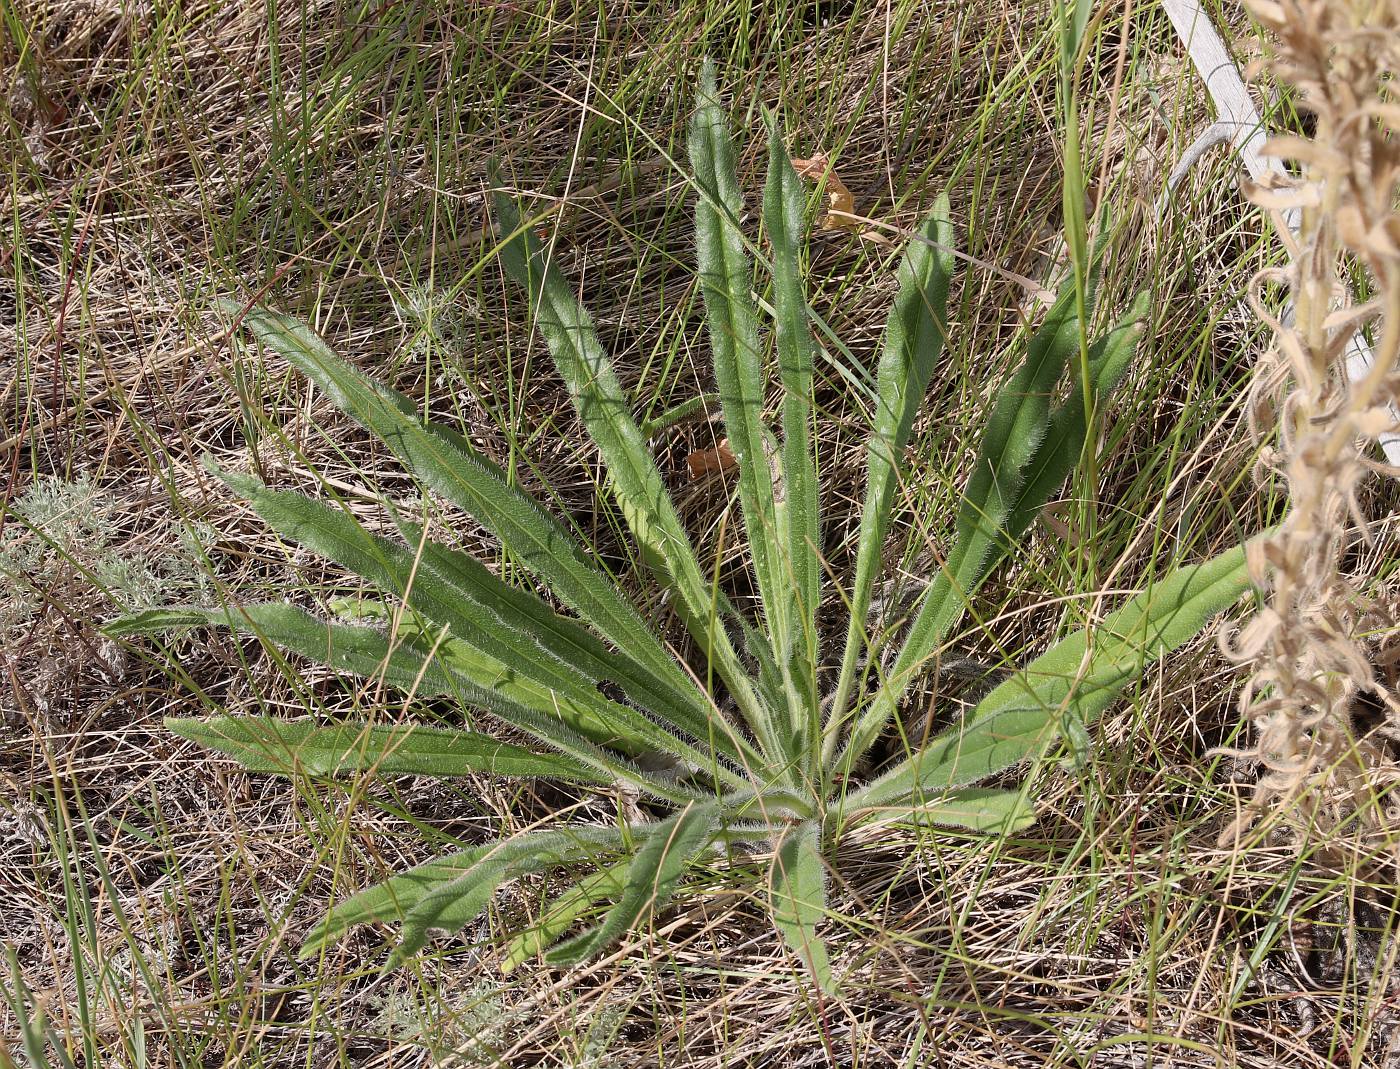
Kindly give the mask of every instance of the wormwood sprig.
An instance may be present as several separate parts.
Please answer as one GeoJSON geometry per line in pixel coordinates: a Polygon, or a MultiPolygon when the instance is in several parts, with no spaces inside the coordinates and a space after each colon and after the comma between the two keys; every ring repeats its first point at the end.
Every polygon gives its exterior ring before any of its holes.
{"type": "Polygon", "coordinates": [[[1069,283],[1025,343],[1025,360],[996,394],[943,567],[924,592],[888,673],[870,653],[889,637],[867,618],[917,412],[945,340],[954,237],[947,196],[940,198],[903,253],[876,377],[876,399],[855,573],[838,597],[853,608],[834,688],[829,690],[816,609],[824,594],[812,379],[815,350],[800,269],[806,199],[773,119],[761,218],[771,260],[773,343],[783,397],[778,442],[764,411],[769,385],[731,140],[707,64],[689,140],[696,187],[697,258],[721,409],[738,468],[738,500],[759,593],[760,618],[746,620],[706,576],[591,320],[510,199],[497,199],[501,263],[527,296],[530,312],[607,471],[608,486],[645,560],[709,665],[683,666],[561,525],[451,428],[422,421],[410,400],[354,369],[297,320],[255,307],[242,324],[389,447],[428,487],[493,531],[505,550],[571,611],[565,615],[397,515],[401,541],[367,533],[349,513],[226,471],[217,473],[279,532],[370,580],[393,601],[360,608],[369,625],[324,620],[284,604],[162,609],[118,620],[110,630],[131,636],[199,622],[225,626],[349,672],[486,711],[537,740],[542,750],[502,743],[483,731],[230,717],[170,721],[170,728],[264,771],[333,775],[366,770],[448,776],[479,772],[629,788],[656,814],[606,827],[564,824],[440,857],[337,904],[308,936],[302,954],[314,955],[355,923],[401,921],[393,965],[421,949],[432,931],[455,932],[474,920],[502,883],[529,873],[591,865],[505,953],[508,968],[539,955],[559,966],[584,960],[644,925],[663,907],[698,859],[738,843],[768,847],[765,892],[773,922],[824,990],[837,988],[823,938],[827,868],[834,842],[859,823],[905,821],[1006,833],[1035,820],[1029,792],[976,786],[997,772],[1046,753],[1065,730],[1083,730],[1148,663],[1185,642],[1248,586],[1242,549],[1171,573],[1126,602],[1091,631],[1070,635],[991,691],[959,725],[862,778],[855,771],[896,715],[909,684],[940,652],[981,584],[1010,552],[1083,453],[1092,413],[1127,371],[1146,304],[1140,297],[1121,323],[1085,343],[1094,301],[1091,278],[1069,283]]]}

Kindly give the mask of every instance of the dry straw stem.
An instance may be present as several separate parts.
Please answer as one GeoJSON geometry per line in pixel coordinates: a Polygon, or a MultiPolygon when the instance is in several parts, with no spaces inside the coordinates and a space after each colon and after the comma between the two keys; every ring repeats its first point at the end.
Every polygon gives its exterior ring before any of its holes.
{"type": "Polygon", "coordinates": [[[1396,472],[1368,458],[1376,442],[1397,427],[1392,407],[1400,389],[1400,221],[1394,210],[1400,151],[1394,140],[1400,121],[1391,86],[1400,52],[1400,3],[1395,0],[1252,0],[1250,8],[1277,40],[1276,73],[1296,91],[1299,107],[1315,121],[1313,137],[1275,137],[1264,147],[1267,154],[1297,163],[1296,177],[1248,188],[1253,203],[1267,209],[1302,213],[1288,267],[1260,272],[1251,285],[1251,305],[1275,336],[1261,361],[1250,415],[1256,436],[1277,422],[1278,442],[1261,450],[1260,474],[1285,480],[1290,508],[1274,535],[1253,548],[1251,567],[1269,600],[1235,640],[1233,655],[1256,666],[1241,701],[1258,729],[1253,757],[1264,767],[1249,816],[1272,801],[1297,830],[1325,830],[1351,818],[1376,831],[1387,819],[1372,799],[1397,770],[1382,746],[1400,730],[1400,705],[1377,673],[1376,639],[1394,633],[1394,608],[1367,596],[1343,575],[1344,556],[1368,533],[1357,492],[1368,471],[1396,472]],[[1369,326],[1376,341],[1372,366],[1364,376],[1349,381],[1344,369],[1346,348],[1355,330],[1369,326]],[[1369,732],[1354,717],[1359,697],[1368,693],[1388,712],[1380,729],[1369,732]],[[1269,297],[1275,286],[1291,292],[1293,316],[1273,314],[1269,297]],[[1353,303],[1345,274],[1362,281],[1363,302],[1353,303]]]}

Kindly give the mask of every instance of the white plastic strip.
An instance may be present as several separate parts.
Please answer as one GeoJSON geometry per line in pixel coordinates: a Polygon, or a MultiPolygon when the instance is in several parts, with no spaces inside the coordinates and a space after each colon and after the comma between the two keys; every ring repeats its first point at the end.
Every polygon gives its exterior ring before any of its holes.
{"type": "MultiPolygon", "coordinates": [[[[1210,19],[1196,0],[1162,0],[1162,4],[1208,91],[1217,112],[1216,128],[1229,133],[1233,144],[1251,178],[1262,182],[1270,173],[1285,174],[1280,160],[1262,155],[1261,149],[1267,136],[1267,129],[1235,65],[1210,19]]],[[[1345,368],[1349,382],[1357,382],[1368,373],[1373,363],[1373,350],[1359,331],[1348,344],[1345,368]]],[[[1383,435],[1380,443],[1390,465],[1400,466],[1400,433],[1383,435]]],[[[1296,234],[1300,223],[1300,213],[1296,210],[1279,213],[1290,230],[1296,234]]]]}

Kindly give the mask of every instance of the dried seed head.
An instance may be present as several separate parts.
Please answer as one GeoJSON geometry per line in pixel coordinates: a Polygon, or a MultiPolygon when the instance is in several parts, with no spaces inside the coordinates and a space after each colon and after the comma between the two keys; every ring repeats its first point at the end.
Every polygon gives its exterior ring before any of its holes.
{"type": "Polygon", "coordinates": [[[1257,730],[1251,755],[1261,769],[1249,818],[1272,804],[1301,838],[1350,819],[1368,827],[1386,816],[1374,800],[1376,787],[1395,778],[1394,761],[1361,735],[1352,715],[1361,694],[1378,698],[1387,733],[1400,731],[1393,683],[1378,677],[1371,635],[1394,635],[1397,607],[1371,601],[1347,579],[1342,564],[1348,552],[1371,538],[1357,492],[1373,464],[1363,454],[1377,440],[1396,431],[1400,378],[1400,218],[1395,212],[1400,155],[1394,134],[1400,111],[1390,98],[1400,50],[1400,3],[1384,0],[1251,0],[1249,8],[1276,36],[1275,73],[1297,90],[1299,103],[1314,121],[1315,136],[1271,138],[1267,151],[1297,164],[1297,177],[1246,190],[1261,208],[1300,210],[1301,222],[1289,267],[1259,273],[1250,289],[1250,305],[1274,333],[1273,346],[1261,357],[1249,411],[1250,428],[1258,436],[1277,423],[1277,444],[1260,449],[1259,477],[1285,481],[1290,498],[1289,514],[1270,539],[1251,548],[1250,567],[1269,600],[1240,631],[1223,641],[1231,656],[1254,667],[1241,699],[1257,730]],[[1372,366],[1359,375],[1346,367],[1355,330],[1375,319],[1380,319],[1372,366]],[[1353,305],[1345,273],[1361,267],[1375,299],[1353,305]],[[1281,283],[1293,298],[1288,313],[1275,318],[1262,292],[1281,283]]]}

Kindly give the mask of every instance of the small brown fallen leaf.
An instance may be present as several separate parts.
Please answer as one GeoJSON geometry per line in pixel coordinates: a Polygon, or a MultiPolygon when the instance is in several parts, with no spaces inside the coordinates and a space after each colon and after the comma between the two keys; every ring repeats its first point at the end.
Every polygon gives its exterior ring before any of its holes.
{"type": "Polygon", "coordinates": [[[825,190],[828,201],[827,210],[817,222],[819,227],[832,230],[849,229],[859,229],[862,222],[854,217],[854,197],[831,166],[826,154],[820,153],[809,159],[792,159],[792,164],[799,177],[813,181],[820,181],[824,176],[826,181],[825,190]]]}
{"type": "Polygon", "coordinates": [[[717,472],[726,472],[737,468],[738,462],[729,445],[727,438],[720,441],[716,448],[695,450],[687,455],[686,462],[690,478],[696,480],[717,472]]]}

